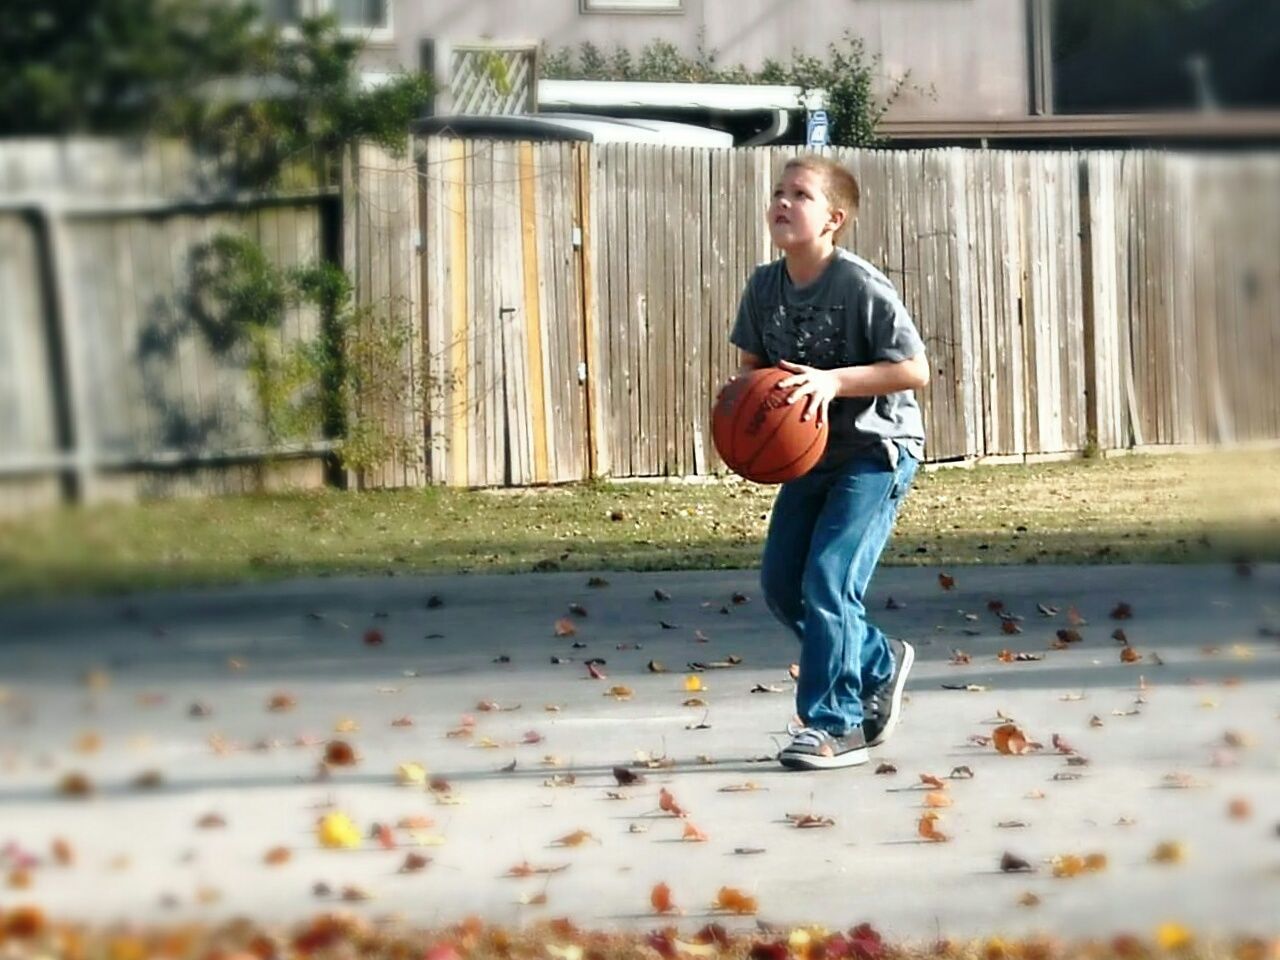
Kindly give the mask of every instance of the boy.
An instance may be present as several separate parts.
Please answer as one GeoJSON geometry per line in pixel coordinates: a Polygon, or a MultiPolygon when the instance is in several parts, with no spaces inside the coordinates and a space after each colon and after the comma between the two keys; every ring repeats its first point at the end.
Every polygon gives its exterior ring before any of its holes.
{"type": "Polygon", "coordinates": [[[867,762],[867,748],[887,740],[898,720],[904,684],[915,657],[910,644],[888,638],[865,618],[864,594],[923,453],[924,427],[913,391],[927,385],[929,373],[922,340],[895,289],[881,272],[835,243],[857,211],[858,183],[850,172],[824,157],[806,156],[789,160],[776,184],[766,215],[770,233],[783,258],[757,268],[745,287],[730,341],[741,350],[741,371],[773,364],[793,374],[778,384],[792,403],[804,403],[802,418],[829,423],[829,444],[822,460],[809,474],[783,485],[775,501],[762,563],[761,584],[770,611],[802,641],[792,741],[778,755],[784,767],[803,769],[841,768],[867,762]]]}

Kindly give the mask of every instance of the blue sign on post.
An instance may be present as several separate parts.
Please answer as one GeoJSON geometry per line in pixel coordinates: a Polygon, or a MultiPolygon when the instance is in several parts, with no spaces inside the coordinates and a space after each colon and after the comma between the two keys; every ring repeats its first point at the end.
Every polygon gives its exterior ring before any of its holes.
{"type": "Polygon", "coordinates": [[[815,110],[809,112],[807,116],[807,146],[812,147],[819,147],[826,146],[830,144],[828,116],[826,110],[815,110]]]}

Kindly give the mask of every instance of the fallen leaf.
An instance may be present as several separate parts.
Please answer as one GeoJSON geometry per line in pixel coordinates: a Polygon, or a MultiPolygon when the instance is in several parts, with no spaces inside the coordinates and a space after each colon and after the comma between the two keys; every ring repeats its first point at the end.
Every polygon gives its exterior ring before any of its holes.
{"type": "Polygon", "coordinates": [[[1228,805],[1228,814],[1231,819],[1238,820],[1244,820],[1249,819],[1252,815],[1252,809],[1248,800],[1244,798],[1233,798],[1228,805]]]}
{"type": "Polygon", "coordinates": [[[644,777],[622,766],[613,766],[612,771],[613,775],[619,786],[630,786],[644,781],[644,777]]]}
{"type": "Polygon", "coordinates": [[[577,847],[595,839],[591,833],[585,830],[580,829],[552,841],[553,846],[577,847]]]}
{"type": "Polygon", "coordinates": [[[575,636],[577,632],[577,628],[575,623],[566,617],[556,619],[553,628],[554,636],[562,638],[575,636]]]}
{"type": "Polygon", "coordinates": [[[1104,726],[1104,721],[1097,715],[1095,714],[1090,716],[1089,721],[1090,728],[1098,728],[1104,726]]]}
{"type": "Polygon", "coordinates": [[[613,685],[603,695],[612,697],[616,700],[623,701],[630,700],[634,693],[631,687],[623,685],[613,685]]]}
{"type": "Polygon", "coordinates": [[[1058,607],[1041,603],[1037,603],[1037,610],[1043,617],[1054,617],[1060,612],[1058,607]]]}
{"type": "Polygon", "coordinates": [[[361,902],[373,899],[373,893],[366,888],[355,884],[350,884],[343,887],[340,896],[343,901],[348,902],[361,902]]]}
{"type": "Polygon", "coordinates": [[[1069,623],[1074,627],[1087,625],[1088,621],[1080,614],[1075,606],[1071,604],[1068,608],[1066,616],[1069,623]]]}
{"type": "Polygon", "coordinates": [[[570,865],[564,864],[552,867],[544,866],[533,866],[527,860],[509,869],[503,876],[514,878],[522,878],[537,875],[549,875],[556,874],[566,871],[570,865]]]}
{"type": "Polygon", "coordinates": [[[948,779],[973,779],[974,773],[970,767],[966,765],[961,765],[953,768],[949,775],[948,779]]]}
{"type": "Polygon", "coordinates": [[[390,826],[383,824],[376,824],[371,828],[370,835],[372,839],[376,839],[382,849],[387,850],[395,849],[398,845],[395,838],[394,832],[390,826]]]}
{"type": "Polygon", "coordinates": [[[994,746],[999,753],[1007,755],[1019,755],[1025,753],[1028,748],[1028,743],[1023,733],[1015,724],[1007,723],[998,727],[993,731],[992,738],[994,746]]]}
{"type": "Polygon", "coordinates": [[[147,770],[137,774],[131,782],[131,786],[135,789],[140,790],[153,790],[161,788],[164,784],[164,778],[162,773],[157,770],[147,770]]]}
{"type": "Polygon", "coordinates": [[[933,774],[926,773],[918,775],[922,784],[941,790],[947,789],[947,783],[933,774]]]}
{"type": "Polygon", "coordinates": [[[1029,907],[1035,907],[1041,904],[1041,898],[1031,891],[1025,891],[1019,898],[1017,902],[1020,906],[1029,907]]]}
{"type": "Polygon", "coordinates": [[[596,663],[588,662],[586,665],[589,678],[601,680],[607,678],[607,676],[596,663]]]}
{"type": "Polygon", "coordinates": [[[684,691],[692,693],[701,692],[706,689],[700,676],[694,674],[690,674],[684,679],[683,686],[684,691]]]}
{"type": "Polygon", "coordinates": [[[320,818],[317,829],[317,838],[322,847],[333,849],[352,849],[360,847],[363,839],[359,830],[346,814],[339,812],[332,812],[320,818]]]}
{"type": "Polygon", "coordinates": [[[658,883],[651,889],[650,902],[653,909],[657,914],[663,915],[677,911],[671,895],[670,889],[666,883],[658,883]]]}
{"type": "Polygon", "coordinates": [[[264,857],[264,863],[270,866],[277,866],[286,863],[290,860],[292,855],[289,849],[283,846],[279,846],[268,850],[264,857]]]}
{"type": "Polygon", "coordinates": [[[385,638],[381,630],[374,628],[367,629],[363,636],[363,641],[366,646],[382,646],[385,638]]]}
{"type": "Polygon", "coordinates": [[[1058,753],[1066,755],[1071,755],[1077,752],[1075,748],[1064,738],[1055,732],[1051,739],[1052,745],[1058,753]]]}
{"type": "Polygon", "coordinates": [[[833,827],[835,823],[834,819],[828,816],[823,816],[810,813],[803,814],[787,814],[787,818],[799,829],[812,829],[833,827]]]}
{"type": "Polygon", "coordinates": [[[1142,659],[1142,655],[1132,646],[1126,645],[1120,651],[1120,661],[1123,663],[1134,663],[1138,662],[1142,659]]]}
{"type": "Polygon", "coordinates": [[[927,793],[924,799],[924,805],[928,808],[945,808],[952,805],[952,801],[949,795],[942,791],[932,791],[927,793]]]}
{"type": "Polygon", "coordinates": [[[747,895],[737,889],[725,886],[719,889],[716,899],[713,905],[713,909],[726,911],[739,915],[752,915],[758,912],[758,906],[756,898],[747,895]]]}
{"type": "Polygon", "coordinates": [[[667,672],[667,668],[664,664],[657,660],[650,660],[647,665],[647,668],[650,673],[659,674],[667,672]]]}
{"type": "Polygon", "coordinates": [[[94,791],[94,785],[87,775],[79,772],[69,772],[63,776],[58,785],[58,793],[66,797],[81,799],[90,796],[94,791]]]}
{"type": "Polygon", "coordinates": [[[704,832],[691,822],[686,821],[683,828],[682,840],[694,842],[706,842],[709,838],[704,832]]]}
{"type": "Polygon", "coordinates": [[[885,762],[881,762],[876,768],[874,772],[877,775],[889,775],[898,773],[898,768],[891,763],[885,762]]]}
{"type": "Polygon", "coordinates": [[[1112,610],[1110,615],[1112,619],[1119,620],[1126,620],[1132,618],[1132,609],[1129,603],[1119,602],[1112,610]]]}
{"type": "Polygon", "coordinates": [[[74,865],[76,857],[74,849],[66,839],[61,837],[55,837],[51,843],[51,854],[54,861],[59,867],[69,867],[74,865]]]}
{"type": "Polygon", "coordinates": [[[586,607],[580,603],[575,602],[569,604],[569,609],[572,614],[581,617],[588,617],[588,611],[586,607]]]}
{"type": "Polygon", "coordinates": [[[1194,935],[1190,929],[1175,922],[1168,922],[1160,925],[1156,930],[1154,940],[1161,949],[1168,952],[1178,952],[1186,950],[1193,945],[1195,940],[1194,935]]]}
{"type": "Polygon", "coordinates": [[[1028,826],[1028,822],[1021,820],[1005,820],[997,823],[997,828],[1008,829],[1024,828],[1028,826]]]}
{"type": "Polygon", "coordinates": [[[783,689],[776,685],[760,683],[756,683],[749,692],[752,693],[784,693],[783,689]]]}
{"type": "Polygon", "coordinates": [[[917,832],[920,837],[931,842],[945,842],[949,840],[948,836],[937,829],[937,823],[939,816],[936,812],[929,810],[924,813],[918,821],[917,832]]]}
{"type": "Polygon", "coordinates": [[[354,748],[344,740],[332,740],[327,743],[324,758],[324,763],[329,766],[343,767],[356,765],[358,761],[358,756],[354,748]]]}
{"type": "Polygon", "coordinates": [[[1151,860],[1156,863],[1165,864],[1180,864],[1186,859],[1186,847],[1181,841],[1164,841],[1158,843],[1151,855],[1151,860]]]}
{"type": "Polygon", "coordinates": [[[283,692],[277,692],[269,698],[266,709],[270,712],[274,712],[278,713],[291,711],[296,705],[296,699],[293,695],[283,692]]]}
{"type": "Polygon", "coordinates": [[[945,573],[938,573],[937,578],[940,587],[945,591],[949,591],[953,589],[956,582],[954,577],[945,573]]]}
{"type": "Polygon", "coordinates": [[[1000,862],[1000,868],[1002,872],[1032,872],[1034,869],[1030,863],[1024,859],[1009,852],[1005,852],[1002,856],[1000,862]]]}
{"type": "Polygon", "coordinates": [[[677,817],[686,817],[687,813],[679,804],[671,793],[665,787],[660,789],[659,800],[659,806],[662,811],[669,813],[677,817]]]}
{"type": "Polygon", "coordinates": [[[1017,622],[1010,620],[1003,620],[1001,624],[1001,632],[1005,635],[1016,635],[1022,633],[1022,629],[1017,622]]]}
{"type": "Polygon", "coordinates": [[[671,594],[660,588],[655,588],[653,596],[656,601],[663,602],[671,601],[671,594]]]}
{"type": "Polygon", "coordinates": [[[1060,642],[1064,644],[1081,643],[1082,637],[1078,630],[1071,628],[1063,628],[1057,630],[1055,635],[1060,642]]]}
{"type": "Polygon", "coordinates": [[[951,658],[949,662],[952,665],[969,665],[971,662],[971,656],[967,653],[957,648],[953,648],[951,658]]]}
{"type": "Polygon", "coordinates": [[[734,592],[731,597],[731,602],[735,605],[742,605],[750,602],[750,596],[740,592],[734,592]]]}

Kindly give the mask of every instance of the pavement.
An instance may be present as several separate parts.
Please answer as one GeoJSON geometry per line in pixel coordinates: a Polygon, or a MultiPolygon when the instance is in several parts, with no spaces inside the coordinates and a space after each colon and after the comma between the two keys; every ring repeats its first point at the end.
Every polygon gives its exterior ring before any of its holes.
{"type": "Polygon", "coordinates": [[[584,926],[646,929],[659,924],[649,901],[655,883],[667,883],[684,930],[708,922],[850,925],[866,919],[888,937],[1142,933],[1171,920],[1205,933],[1276,935],[1280,921],[1280,566],[1258,566],[1246,578],[1227,566],[961,567],[950,591],[926,568],[884,568],[867,603],[885,629],[918,645],[902,726],[866,767],[810,773],[786,772],[773,761],[794,703],[787,669],[799,652],[767,614],[752,571],[608,574],[593,587],[587,574],[313,579],[262,586],[11,604],[0,609],[0,867],[0,908],[31,902],[60,917],[98,922],[247,916],[281,922],[329,909],[347,891],[344,908],[432,925],[476,913],[497,924],[566,915],[584,926]],[[358,849],[327,849],[318,842],[317,819],[342,812],[363,838],[358,849]],[[1009,720],[1042,749],[1004,756],[986,738],[1009,720]],[[757,916],[727,917],[712,907],[726,885],[757,899],[757,916]],[[1104,868],[1061,878],[1073,857],[1105,856],[1104,868]],[[1084,622],[1064,649],[1052,649],[1072,606],[1084,622]],[[932,808],[942,843],[922,838],[918,822],[932,808]],[[1122,663],[1118,626],[1141,659],[1122,663]],[[1004,853],[1022,859],[1031,872],[1001,870],[1004,853]],[[792,818],[808,814],[833,824],[803,829],[792,818]],[[688,816],[659,809],[664,788],[688,816]],[[504,876],[522,863],[559,872],[504,876]],[[1002,649],[1044,659],[1002,662],[1002,649]],[[614,766],[644,778],[620,786],[614,766]],[[1006,629],[990,600],[1017,619],[1006,629]],[[689,823],[707,839],[683,839],[689,823]],[[404,871],[410,853],[428,862],[404,871]]]}

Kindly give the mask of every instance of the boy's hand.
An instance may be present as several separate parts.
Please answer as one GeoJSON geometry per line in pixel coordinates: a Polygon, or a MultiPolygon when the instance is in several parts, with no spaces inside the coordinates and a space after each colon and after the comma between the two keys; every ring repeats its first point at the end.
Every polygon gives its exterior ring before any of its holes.
{"type": "Polygon", "coordinates": [[[776,389],[791,389],[787,403],[795,403],[807,397],[807,405],[802,417],[804,421],[816,416],[816,423],[820,425],[826,421],[828,407],[831,401],[836,398],[839,386],[839,381],[835,374],[831,371],[780,360],[777,366],[795,375],[778,382],[776,389]]]}

